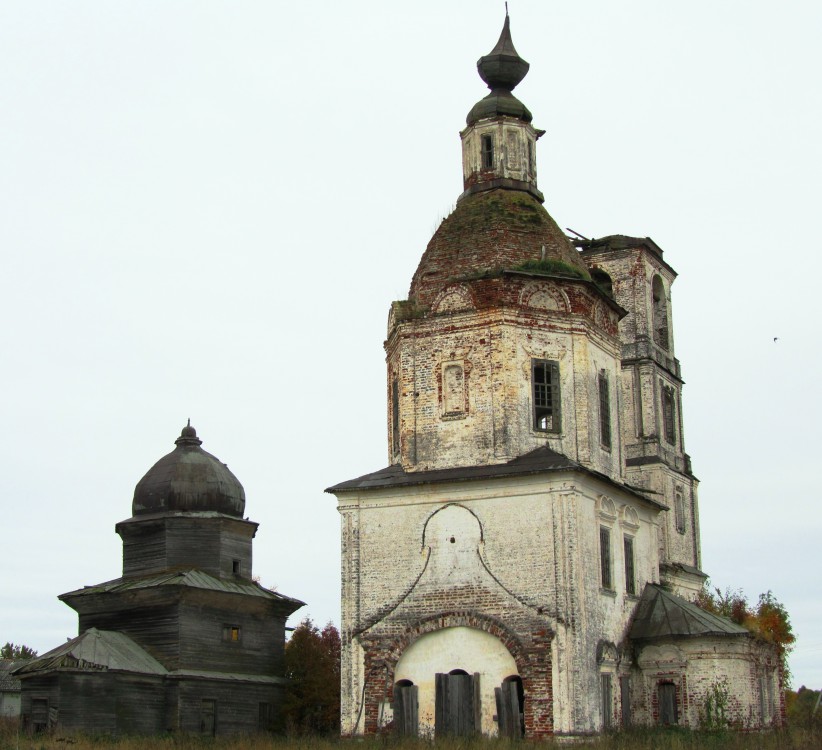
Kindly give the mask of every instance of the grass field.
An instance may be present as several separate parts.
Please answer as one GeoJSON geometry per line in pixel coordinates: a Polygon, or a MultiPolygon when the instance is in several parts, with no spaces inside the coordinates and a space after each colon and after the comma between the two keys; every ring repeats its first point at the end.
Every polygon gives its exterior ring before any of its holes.
{"type": "MultiPolygon", "coordinates": [[[[15,722],[6,721],[0,727],[0,750],[104,750],[111,748],[118,750],[427,750],[434,744],[440,750],[517,750],[536,744],[479,738],[474,739],[454,738],[435,742],[399,740],[389,736],[364,739],[334,739],[318,737],[273,737],[265,735],[244,736],[227,739],[206,739],[196,736],[124,737],[43,734],[31,736],[18,732],[15,722]]],[[[794,729],[775,732],[742,734],[730,732],[702,733],[679,730],[637,730],[606,735],[569,744],[558,740],[543,742],[540,746],[560,746],[594,750],[748,750],[822,750],[822,731],[794,729]]]]}

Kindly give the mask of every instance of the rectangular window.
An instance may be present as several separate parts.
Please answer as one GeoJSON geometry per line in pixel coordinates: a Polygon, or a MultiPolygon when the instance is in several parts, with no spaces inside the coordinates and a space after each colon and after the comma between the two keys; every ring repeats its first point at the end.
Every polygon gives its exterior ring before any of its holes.
{"type": "Polygon", "coordinates": [[[482,168],[487,170],[494,168],[494,142],[493,135],[486,134],[481,136],[481,150],[482,168]]]}
{"type": "Polygon", "coordinates": [[[625,536],[624,541],[625,577],[626,593],[632,595],[636,595],[636,590],[634,566],[634,547],[632,538],[625,536]]]}
{"type": "Polygon", "coordinates": [[[399,418],[399,388],[396,376],[392,381],[392,392],[391,396],[392,412],[392,449],[395,456],[399,451],[400,444],[399,431],[400,420],[399,418]]]}
{"type": "Polygon", "coordinates": [[[607,374],[602,370],[598,377],[599,399],[600,425],[600,440],[603,447],[611,449],[611,433],[610,402],[609,387],[607,374]]]}
{"type": "Polygon", "coordinates": [[[234,575],[240,575],[241,571],[241,561],[235,558],[232,562],[232,571],[234,575]]]}
{"type": "Polygon", "coordinates": [[[600,527],[600,552],[601,574],[601,586],[605,589],[612,590],[613,586],[611,569],[611,544],[610,529],[604,527],[600,527]]]}
{"type": "Polygon", "coordinates": [[[674,392],[673,388],[663,385],[662,390],[662,411],[663,433],[664,438],[670,445],[675,445],[676,441],[675,436],[676,432],[675,423],[675,409],[674,392]]]}
{"type": "Polygon", "coordinates": [[[557,362],[548,360],[532,360],[532,385],[534,429],[538,431],[556,433],[560,432],[561,417],[560,410],[559,368],[557,362]]]}
{"type": "Polygon", "coordinates": [[[223,625],[222,640],[226,642],[239,643],[241,638],[241,628],[237,625],[223,625]]]}
{"type": "Polygon", "coordinates": [[[675,523],[676,529],[679,534],[684,535],[686,531],[684,500],[682,489],[678,487],[675,490],[674,504],[675,518],[675,523]]]}
{"type": "Polygon", "coordinates": [[[612,727],[613,698],[612,695],[612,675],[607,673],[600,674],[601,680],[601,704],[603,719],[603,729],[607,730],[612,727]]]}

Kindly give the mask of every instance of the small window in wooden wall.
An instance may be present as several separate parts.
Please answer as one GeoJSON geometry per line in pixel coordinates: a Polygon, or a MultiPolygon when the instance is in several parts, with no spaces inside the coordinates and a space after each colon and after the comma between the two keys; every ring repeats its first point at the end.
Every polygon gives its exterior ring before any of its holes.
{"type": "Polygon", "coordinates": [[[222,640],[226,642],[239,643],[241,639],[241,629],[239,625],[223,625],[222,640]]]}

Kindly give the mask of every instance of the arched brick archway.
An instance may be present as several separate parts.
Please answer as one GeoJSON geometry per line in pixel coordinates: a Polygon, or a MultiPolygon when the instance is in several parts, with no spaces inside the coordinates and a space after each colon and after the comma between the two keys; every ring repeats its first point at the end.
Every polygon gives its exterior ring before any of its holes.
{"type": "Polygon", "coordinates": [[[467,627],[483,631],[495,637],[506,647],[516,663],[525,694],[525,733],[527,738],[539,738],[553,734],[553,722],[551,648],[553,633],[549,628],[528,630],[527,635],[519,634],[496,618],[470,611],[453,611],[423,618],[401,631],[364,633],[359,637],[365,653],[364,726],[366,735],[378,733],[380,720],[380,704],[390,702],[393,698],[394,675],[399,658],[409,646],[422,636],[452,627],[467,627]]]}

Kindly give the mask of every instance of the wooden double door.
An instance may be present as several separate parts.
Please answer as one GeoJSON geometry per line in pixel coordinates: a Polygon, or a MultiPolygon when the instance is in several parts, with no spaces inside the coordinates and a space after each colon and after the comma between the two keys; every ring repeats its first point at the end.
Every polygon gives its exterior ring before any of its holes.
{"type": "MultiPolygon", "coordinates": [[[[435,678],[435,737],[476,735],[482,733],[480,685],[479,673],[469,674],[462,670],[455,670],[450,673],[436,673],[435,678]]],[[[508,678],[494,690],[500,737],[521,738],[524,730],[522,681],[517,677],[508,678]]],[[[419,732],[419,707],[418,686],[407,680],[401,680],[395,684],[393,706],[394,728],[399,736],[417,736],[419,732]]]]}

